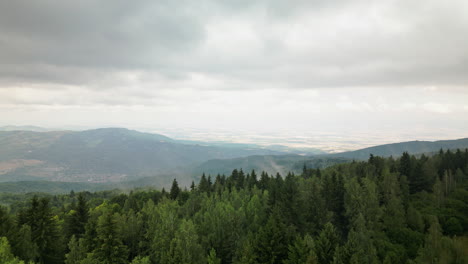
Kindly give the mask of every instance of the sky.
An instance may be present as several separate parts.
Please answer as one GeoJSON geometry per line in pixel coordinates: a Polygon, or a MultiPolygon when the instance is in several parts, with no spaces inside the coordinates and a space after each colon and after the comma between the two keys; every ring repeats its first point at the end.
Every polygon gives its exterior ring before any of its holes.
{"type": "Polygon", "coordinates": [[[34,125],[48,127],[99,127],[116,126],[171,133],[178,131],[226,131],[231,134],[239,130],[262,134],[286,133],[295,136],[331,133],[351,138],[355,135],[403,136],[409,139],[468,137],[468,0],[389,0],[385,1],[355,0],[330,1],[322,0],[243,0],[233,1],[223,0],[175,1],[157,0],[125,1],[121,0],[83,1],[44,0],[40,1],[0,1],[0,125],[34,125]]]}

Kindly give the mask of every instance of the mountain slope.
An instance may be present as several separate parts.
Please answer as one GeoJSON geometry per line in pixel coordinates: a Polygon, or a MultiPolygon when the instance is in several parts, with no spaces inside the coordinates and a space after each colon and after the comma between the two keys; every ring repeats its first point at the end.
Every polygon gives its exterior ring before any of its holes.
{"type": "Polygon", "coordinates": [[[306,156],[292,155],[256,156],[243,157],[232,159],[219,160],[219,159],[207,161],[196,167],[194,171],[198,174],[204,173],[213,175],[218,173],[225,174],[230,174],[232,170],[241,168],[245,171],[249,171],[253,169],[257,171],[264,171],[275,174],[278,172],[283,175],[289,172],[300,172],[304,164],[309,168],[324,168],[339,163],[355,160],[367,160],[371,154],[384,157],[395,156],[399,156],[406,151],[411,154],[432,153],[441,149],[463,149],[468,148],[468,138],[464,139],[436,141],[435,142],[423,141],[414,141],[383,145],[347,152],[325,155],[306,156]]]}
{"type": "Polygon", "coordinates": [[[264,171],[270,174],[274,174],[279,173],[284,176],[289,172],[300,173],[305,165],[309,168],[324,168],[336,164],[346,162],[351,160],[345,158],[325,157],[302,156],[298,155],[265,155],[261,156],[251,156],[232,159],[218,159],[206,161],[194,169],[195,175],[200,175],[203,173],[214,175],[219,174],[229,175],[235,169],[242,169],[246,172],[250,172],[252,170],[259,172],[264,171]]]}
{"type": "Polygon", "coordinates": [[[88,181],[96,182],[119,181],[140,177],[161,175],[170,173],[174,175],[187,175],[190,168],[208,160],[217,158],[226,159],[252,155],[280,154],[278,152],[261,149],[231,148],[182,144],[165,136],[140,132],[119,128],[106,128],[77,132],[70,131],[50,132],[12,131],[0,132],[0,181],[23,180],[30,180],[34,178],[59,181],[75,181],[79,182],[88,181]]]}
{"type": "Polygon", "coordinates": [[[361,160],[365,160],[369,158],[370,154],[378,156],[386,157],[393,156],[399,156],[405,151],[411,154],[415,154],[428,153],[439,151],[441,149],[447,150],[448,149],[463,149],[468,148],[468,137],[463,139],[452,140],[430,141],[413,141],[389,144],[381,145],[362,149],[358,150],[334,154],[326,155],[332,157],[341,157],[351,159],[361,160]]]}

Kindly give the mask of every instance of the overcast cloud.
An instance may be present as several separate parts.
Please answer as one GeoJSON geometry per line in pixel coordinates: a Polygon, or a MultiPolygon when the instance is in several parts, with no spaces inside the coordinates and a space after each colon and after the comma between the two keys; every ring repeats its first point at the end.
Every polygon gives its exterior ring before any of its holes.
{"type": "Polygon", "coordinates": [[[370,133],[385,130],[438,131],[441,127],[454,129],[457,136],[468,130],[468,0],[406,0],[372,1],[368,0],[314,1],[291,0],[209,1],[125,1],[121,0],[91,1],[16,0],[0,1],[0,124],[30,124],[48,126],[79,125],[87,126],[182,127],[192,126],[200,128],[247,126],[254,130],[269,131],[287,126],[302,131],[320,128],[324,131],[343,131],[355,129],[370,133]]]}

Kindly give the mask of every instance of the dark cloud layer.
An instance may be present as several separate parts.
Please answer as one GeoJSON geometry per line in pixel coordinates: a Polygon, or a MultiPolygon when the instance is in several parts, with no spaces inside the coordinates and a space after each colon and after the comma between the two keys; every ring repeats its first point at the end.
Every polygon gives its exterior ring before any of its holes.
{"type": "Polygon", "coordinates": [[[112,81],[101,82],[114,78],[118,82],[120,72],[140,72],[141,81],[148,75],[162,76],[166,84],[172,80],[190,79],[194,72],[210,79],[225,80],[226,85],[220,84],[218,89],[240,89],[261,87],[306,88],[365,86],[373,87],[419,85],[466,86],[468,81],[468,4],[464,1],[367,1],[363,0],[335,1],[207,1],[122,1],[61,1],[55,0],[33,1],[18,0],[0,2],[0,87],[42,83],[81,85],[85,87],[113,88],[112,81]]]}

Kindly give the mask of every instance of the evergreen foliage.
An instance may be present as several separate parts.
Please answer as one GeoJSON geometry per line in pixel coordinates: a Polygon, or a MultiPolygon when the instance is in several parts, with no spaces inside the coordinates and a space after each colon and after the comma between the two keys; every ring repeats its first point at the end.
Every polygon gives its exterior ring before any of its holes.
{"type": "Polygon", "coordinates": [[[7,207],[0,207],[0,263],[94,264],[205,263],[215,264],[276,263],[288,264],[301,263],[467,263],[468,221],[468,151],[442,151],[434,155],[417,157],[404,153],[399,159],[371,156],[367,162],[353,162],[333,166],[319,171],[305,167],[302,175],[271,176],[263,172],[234,170],[230,176],[216,175],[213,183],[210,176],[202,175],[199,185],[193,184],[189,191],[181,189],[175,179],[169,193],[153,190],[135,190],[129,193],[114,191],[73,193],[54,196],[45,194],[16,196],[16,201],[7,207]]]}

